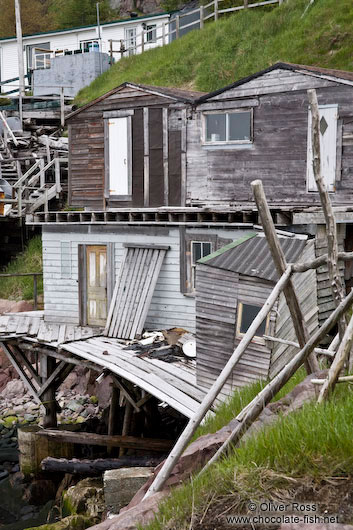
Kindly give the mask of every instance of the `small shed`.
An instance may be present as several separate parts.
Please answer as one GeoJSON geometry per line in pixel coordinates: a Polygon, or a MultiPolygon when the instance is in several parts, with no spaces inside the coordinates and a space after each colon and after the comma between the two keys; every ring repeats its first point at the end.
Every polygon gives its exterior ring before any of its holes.
{"type": "MultiPolygon", "coordinates": [[[[236,347],[270,294],[279,278],[265,237],[261,234],[250,233],[242,238],[231,243],[198,261],[196,269],[196,330],[197,352],[197,383],[202,387],[209,388],[219,375],[236,347]]],[[[223,392],[228,394],[237,388],[261,379],[273,378],[294,354],[297,348],[264,337],[271,337],[288,341],[297,341],[289,311],[282,292],[267,319],[263,323],[224,387],[223,392]]],[[[293,275],[294,284],[309,332],[313,333],[318,328],[318,317],[316,275],[314,270],[293,275]]],[[[293,234],[293,237],[280,237],[280,243],[288,264],[315,258],[314,241],[293,234]]]]}

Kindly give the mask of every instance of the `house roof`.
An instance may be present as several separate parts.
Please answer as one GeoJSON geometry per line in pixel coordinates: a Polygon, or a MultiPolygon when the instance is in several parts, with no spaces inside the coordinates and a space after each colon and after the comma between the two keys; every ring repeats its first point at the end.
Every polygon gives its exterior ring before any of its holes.
{"type": "Polygon", "coordinates": [[[200,97],[197,103],[201,103],[208,100],[229,90],[235,88],[275,70],[280,69],[295,72],[299,72],[317,77],[318,76],[326,79],[329,78],[337,82],[342,82],[345,84],[353,84],[353,72],[330,69],[327,69],[315,66],[309,66],[290,63],[279,62],[266,69],[262,70],[215,91],[200,97]]]}
{"type": "Polygon", "coordinates": [[[176,101],[192,104],[205,93],[201,92],[189,91],[175,88],[146,85],[126,82],[90,102],[71,113],[66,117],[66,121],[70,119],[74,116],[116,93],[123,90],[125,88],[132,88],[167,98],[176,101]]]}
{"type": "MultiPolygon", "coordinates": [[[[101,22],[100,25],[101,27],[115,25],[120,25],[126,23],[133,23],[136,21],[160,17],[169,17],[174,11],[169,12],[164,12],[141,16],[133,18],[129,18],[121,19],[116,20],[107,22],[101,22]]],[[[34,37],[65,33],[75,31],[80,31],[88,29],[96,28],[98,24],[90,24],[92,25],[87,25],[47,31],[30,34],[24,34],[23,37],[24,39],[34,37]]],[[[12,40],[16,40],[18,38],[15,36],[9,36],[7,37],[0,38],[0,42],[12,40]]]]}
{"type": "MultiPolygon", "coordinates": [[[[255,277],[274,282],[278,280],[278,275],[268,245],[266,238],[262,235],[251,232],[240,239],[233,242],[219,250],[199,260],[198,263],[204,264],[208,266],[241,274],[255,277]]],[[[302,253],[306,244],[306,240],[295,238],[287,238],[281,237],[279,240],[286,259],[288,263],[295,262],[302,253]]]]}

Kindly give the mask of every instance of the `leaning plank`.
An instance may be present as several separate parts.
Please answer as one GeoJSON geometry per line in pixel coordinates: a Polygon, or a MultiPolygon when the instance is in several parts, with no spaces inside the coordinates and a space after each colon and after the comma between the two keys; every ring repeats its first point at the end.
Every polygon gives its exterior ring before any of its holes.
{"type": "Polygon", "coordinates": [[[92,476],[95,475],[101,475],[104,471],[123,468],[134,467],[156,467],[162,461],[162,457],[156,456],[128,456],[115,459],[98,459],[94,460],[80,459],[70,459],[48,457],[41,461],[41,466],[42,470],[47,472],[76,474],[92,476]]]}
{"type": "Polygon", "coordinates": [[[104,332],[104,335],[108,335],[112,320],[118,295],[119,290],[121,287],[122,282],[121,281],[123,273],[126,271],[125,263],[126,263],[128,252],[128,250],[125,250],[122,261],[120,267],[118,277],[114,289],[112,297],[112,301],[109,308],[106,325],[104,332]]]}
{"type": "Polygon", "coordinates": [[[277,299],[289,280],[291,273],[291,266],[288,267],[277,283],[264,305],[253,321],[249,328],[218,377],[206,395],[198,409],[190,420],[153,483],[144,497],[148,497],[161,490],[188,444],[197,428],[206,414],[209,410],[212,404],[226,383],[234,368],[238,363],[251,341],[255,335],[258,328],[271,310],[277,299]]]}
{"type": "Polygon", "coordinates": [[[35,401],[39,404],[41,404],[41,401],[38,396],[35,388],[30,379],[19,364],[17,360],[8,346],[8,345],[3,342],[0,342],[0,346],[3,350],[7,356],[12,365],[13,365],[24,384],[27,389],[32,395],[35,401]]]}
{"type": "Polygon", "coordinates": [[[157,452],[168,452],[174,444],[174,440],[169,440],[149,438],[141,438],[132,436],[108,435],[104,435],[82,432],[82,433],[66,431],[59,431],[52,429],[44,429],[37,434],[41,436],[53,441],[62,442],[87,445],[106,446],[121,447],[130,449],[134,449],[157,452]]]}
{"type": "Polygon", "coordinates": [[[343,367],[346,360],[349,356],[351,349],[353,341],[353,315],[345,331],[343,338],[336,355],[330,368],[328,374],[328,376],[320,392],[318,399],[318,403],[322,403],[328,397],[330,393],[333,389],[338,379],[340,373],[343,367]]]}
{"type": "MultiPolygon", "coordinates": [[[[274,225],[261,180],[254,180],[251,184],[255,200],[261,219],[262,224],[267,241],[278,275],[283,274],[287,265],[286,260],[278,239],[274,225]]],[[[294,286],[293,281],[290,279],[284,289],[284,293],[295,331],[300,347],[304,347],[309,337],[309,335],[304,318],[294,286]]],[[[318,361],[313,353],[308,359],[308,364],[307,369],[309,373],[319,370],[318,361]]]]}
{"type": "Polygon", "coordinates": [[[264,389],[259,393],[247,407],[245,416],[243,410],[236,418],[238,423],[229,436],[216,453],[206,465],[200,474],[204,473],[226,450],[230,443],[237,444],[243,435],[257,418],[265,407],[294,374],[313,350],[323,339],[327,334],[351,306],[353,302],[353,289],[324,323],[312,336],[302,350],[297,353],[274,379],[268,383],[264,389]]]}

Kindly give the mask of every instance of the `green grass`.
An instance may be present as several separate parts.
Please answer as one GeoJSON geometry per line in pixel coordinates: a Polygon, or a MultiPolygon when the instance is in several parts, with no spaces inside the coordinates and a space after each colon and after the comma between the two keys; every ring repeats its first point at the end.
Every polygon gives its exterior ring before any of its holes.
{"type": "MultiPolygon", "coordinates": [[[[40,235],[30,240],[25,251],[17,256],[1,273],[17,273],[42,272],[42,245],[40,235]]],[[[0,278],[0,298],[4,299],[19,300],[33,300],[33,277],[0,278]]],[[[43,284],[41,276],[38,279],[38,294],[43,294],[43,284]]]]}
{"type": "Polygon", "coordinates": [[[169,45],[148,51],[143,54],[121,60],[77,95],[75,103],[81,106],[126,81],[163,86],[171,86],[195,89],[208,92],[217,89],[280,61],[348,70],[353,70],[352,50],[353,46],[353,3],[349,0],[317,0],[302,19],[301,17],[309,0],[288,0],[279,7],[273,8],[267,7],[247,10],[208,24],[202,31],[194,31],[169,45]]]}
{"type": "MultiPolygon", "coordinates": [[[[154,521],[144,528],[148,530],[177,529],[189,528],[192,512],[197,516],[204,513],[211,501],[211,514],[218,502],[224,502],[233,507],[232,513],[240,512],[249,500],[256,501],[262,499],[278,498],[279,491],[283,497],[293,498],[296,488],[302,488],[306,482],[318,487],[326,481],[350,476],[353,472],[353,455],[352,448],[353,386],[337,385],[332,399],[323,405],[318,405],[314,402],[305,404],[302,409],[287,416],[280,416],[278,422],[249,438],[239,449],[234,449],[229,456],[219,461],[204,475],[199,479],[195,479],[174,490],[162,505],[154,521]]],[[[281,392],[282,397],[304,376],[302,370],[281,392]]],[[[255,390],[254,386],[240,392],[246,403],[255,390]]],[[[234,396],[235,404],[240,398],[234,396]]]]}

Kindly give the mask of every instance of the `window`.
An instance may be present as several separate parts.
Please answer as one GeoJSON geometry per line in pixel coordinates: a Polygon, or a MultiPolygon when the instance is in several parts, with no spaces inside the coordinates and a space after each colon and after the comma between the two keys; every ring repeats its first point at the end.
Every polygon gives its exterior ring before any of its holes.
{"type": "MultiPolygon", "coordinates": [[[[261,310],[261,306],[256,306],[239,302],[238,304],[236,333],[237,337],[242,337],[248,330],[253,321],[261,310]]],[[[270,315],[268,315],[261,324],[258,329],[253,339],[263,342],[262,338],[268,331],[270,315]]]]}
{"type": "Polygon", "coordinates": [[[156,26],[155,24],[153,25],[147,25],[146,30],[146,42],[149,43],[155,43],[157,39],[156,36],[156,26]]]}
{"type": "Polygon", "coordinates": [[[204,143],[208,144],[241,143],[252,143],[252,110],[225,112],[213,113],[204,113],[204,143]]]}
{"type": "Polygon", "coordinates": [[[196,284],[196,264],[198,260],[212,253],[213,249],[212,242],[208,241],[191,241],[191,287],[194,292],[196,284]]]}
{"type": "Polygon", "coordinates": [[[80,44],[80,48],[82,51],[84,53],[92,51],[99,51],[99,44],[98,40],[90,40],[86,41],[81,41],[80,44]]]}
{"type": "Polygon", "coordinates": [[[50,64],[51,50],[50,42],[43,42],[43,43],[32,45],[25,45],[26,53],[27,71],[34,69],[41,69],[50,68],[50,64]],[[48,50],[48,52],[45,51],[48,50]]]}

